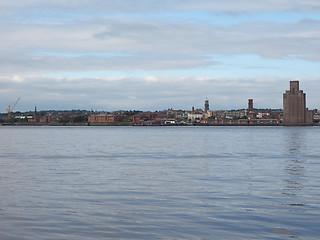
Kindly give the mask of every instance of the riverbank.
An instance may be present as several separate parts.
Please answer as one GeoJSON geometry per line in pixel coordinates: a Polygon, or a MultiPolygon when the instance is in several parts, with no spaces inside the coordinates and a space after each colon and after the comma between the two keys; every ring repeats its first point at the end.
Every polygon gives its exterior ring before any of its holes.
{"type": "Polygon", "coordinates": [[[51,123],[37,123],[31,122],[33,123],[0,123],[0,126],[249,126],[247,127],[254,126],[320,126],[320,123],[308,124],[291,125],[285,124],[279,123],[281,124],[236,124],[232,123],[218,124],[203,124],[199,123],[185,124],[151,124],[153,125],[143,124],[125,123],[121,122],[107,123],[92,123],[84,122],[76,123],[72,122],[68,123],[57,123],[59,122],[51,123]]]}

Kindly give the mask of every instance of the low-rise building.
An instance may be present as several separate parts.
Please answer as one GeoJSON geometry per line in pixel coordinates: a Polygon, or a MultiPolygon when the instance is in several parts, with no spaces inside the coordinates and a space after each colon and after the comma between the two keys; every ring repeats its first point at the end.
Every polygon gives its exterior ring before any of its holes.
{"type": "Polygon", "coordinates": [[[105,113],[101,113],[97,115],[92,115],[88,117],[88,122],[97,123],[112,123],[116,121],[114,120],[116,120],[114,115],[112,114],[105,113]]]}
{"type": "Polygon", "coordinates": [[[188,116],[188,121],[193,123],[194,122],[199,122],[204,118],[204,114],[200,113],[202,114],[198,113],[189,113],[188,116]]]}
{"type": "Polygon", "coordinates": [[[51,123],[55,121],[53,117],[51,116],[45,115],[47,116],[44,116],[40,117],[40,123],[51,123]]]}

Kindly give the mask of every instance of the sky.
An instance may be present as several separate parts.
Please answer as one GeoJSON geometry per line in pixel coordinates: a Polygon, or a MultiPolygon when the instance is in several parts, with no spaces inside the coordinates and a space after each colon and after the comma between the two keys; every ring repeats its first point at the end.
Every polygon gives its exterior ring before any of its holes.
{"type": "Polygon", "coordinates": [[[20,96],[21,99],[14,110],[19,111],[31,111],[36,105],[38,110],[65,110],[80,109],[101,111],[128,110],[163,110],[168,108],[189,110],[193,107],[203,109],[205,99],[209,98],[210,110],[235,109],[247,108],[248,98],[254,98],[254,108],[282,108],[282,95],[289,87],[289,80],[299,80],[301,89],[307,94],[307,105],[308,109],[320,108],[319,94],[320,88],[320,0],[117,0],[18,0],[12,1],[0,0],[0,112],[5,112],[6,107],[14,104],[20,96]]]}

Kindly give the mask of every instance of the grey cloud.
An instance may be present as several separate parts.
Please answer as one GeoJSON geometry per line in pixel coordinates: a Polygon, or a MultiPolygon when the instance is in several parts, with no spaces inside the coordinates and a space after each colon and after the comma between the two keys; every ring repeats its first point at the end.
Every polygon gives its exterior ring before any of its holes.
{"type": "MultiPolygon", "coordinates": [[[[134,78],[130,77],[114,78],[33,78],[23,79],[18,82],[14,82],[8,77],[2,76],[0,82],[2,91],[0,97],[0,102],[6,105],[15,100],[12,93],[14,92],[16,97],[23,97],[17,110],[32,110],[35,104],[40,109],[56,109],[62,106],[71,109],[88,109],[107,110],[107,111],[123,109],[160,110],[171,107],[178,109],[189,109],[193,106],[199,108],[203,108],[204,99],[208,97],[210,101],[211,109],[227,109],[246,108],[248,98],[254,98],[255,106],[263,108],[282,108],[282,95],[289,85],[289,79],[284,79],[272,77],[266,77],[251,79],[239,79],[235,78],[223,79],[218,79],[208,78],[204,80],[195,77],[183,78],[161,78],[157,81],[150,82],[148,78],[134,78]]],[[[305,79],[300,82],[301,87],[307,94],[308,108],[314,108],[319,107],[317,100],[319,88],[318,79],[305,79]]],[[[4,111],[4,105],[1,110],[4,111]]]]}
{"type": "Polygon", "coordinates": [[[122,70],[136,68],[152,69],[179,68],[205,66],[215,64],[203,55],[238,54],[256,54],[268,58],[282,58],[291,57],[296,55],[300,58],[316,61],[319,57],[320,47],[318,43],[320,39],[320,22],[306,19],[296,23],[285,23],[279,24],[263,22],[244,23],[227,27],[220,27],[208,24],[187,24],[180,22],[167,21],[161,22],[152,21],[148,22],[140,19],[122,19],[113,18],[105,20],[78,22],[61,26],[31,25],[16,24],[11,26],[0,25],[0,29],[6,32],[0,40],[0,49],[3,58],[0,62],[9,70],[8,64],[20,63],[19,67],[31,65],[38,66],[40,70],[50,66],[54,69],[66,71],[71,71],[76,67],[83,70],[92,69],[111,70],[117,68],[122,70]],[[124,52],[131,53],[135,57],[116,57],[108,59],[89,57],[69,58],[62,56],[58,58],[47,56],[37,56],[37,52],[42,50],[52,52],[78,53],[83,56],[92,53],[124,52]]]}
{"type": "Polygon", "coordinates": [[[184,9],[196,9],[204,11],[216,11],[239,12],[262,11],[277,11],[300,12],[320,12],[320,2],[316,0],[301,1],[283,0],[266,0],[262,1],[248,0],[238,0],[230,1],[218,0],[214,1],[208,0],[200,0],[198,1],[189,0],[183,1],[184,3],[178,6],[184,9]]]}
{"type": "Polygon", "coordinates": [[[163,11],[176,11],[189,10],[212,11],[240,12],[257,11],[273,11],[310,12],[320,12],[320,4],[318,0],[306,0],[302,1],[282,0],[266,0],[262,1],[244,0],[233,0],[229,1],[221,0],[142,0],[123,0],[119,1],[109,0],[84,0],[80,1],[76,0],[70,0],[66,1],[62,0],[45,1],[37,0],[31,0],[27,1],[19,0],[13,1],[4,1],[0,3],[1,10],[2,9],[13,12],[22,9],[36,9],[81,12],[100,13],[120,12],[133,13],[145,13],[163,11]]]}
{"type": "Polygon", "coordinates": [[[131,56],[97,57],[64,57],[42,56],[38,56],[34,57],[30,56],[5,58],[0,58],[0,71],[4,74],[18,73],[21,74],[42,74],[54,72],[75,72],[98,71],[119,71],[142,70],[159,70],[182,69],[195,68],[205,66],[211,66],[217,63],[204,56],[154,56],[148,55],[146,56],[131,56]]]}
{"type": "MultiPolygon", "coordinates": [[[[151,70],[183,69],[216,66],[220,62],[213,61],[210,56],[245,54],[259,55],[265,58],[297,58],[312,61],[320,61],[320,21],[307,19],[294,23],[250,22],[226,26],[221,26],[203,21],[188,21],[172,17],[165,18],[148,15],[156,12],[160,13],[191,11],[239,14],[257,11],[319,12],[320,1],[316,0],[299,1],[283,0],[250,1],[246,0],[229,1],[195,0],[130,0],[126,1],[102,0],[57,0],[51,1],[33,0],[0,1],[0,30],[2,34],[0,40],[0,68],[1,74],[14,77],[0,77],[0,103],[7,103],[12,96],[23,97],[24,110],[29,110],[36,104],[43,109],[56,108],[60,106],[74,108],[121,109],[119,108],[154,110],[169,107],[189,109],[191,106],[202,107],[204,97],[208,97],[216,109],[245,107],[247,97],[253,97],[258,107],[281,107],[282,93],[287,87],[289,79],[264,78],[262,82],[258,79],[208,79],[201,81],[196,78],[172,79],[162,78],[158,81],[151,78],[144,80],[134,78],[108,79],[87,79],[43,78],[38,75],[55,72],[118,71],[143,70],[147,72],[151,70]],[[55,15],[65,17],[61,22],[56,21],[55,15]]],[[[308,104],[310,108],[318,106],[314,96],[319,92],[318,79],[305,81],[302,88],[308,93],[308,104]]],[[[256,67],[253,62],[251,67],[256,67]]]]}
{"type": "Polygon", "coordinates": [[[97,21],[80,21],[60,26],[43,25],[35,24],[31,25],[17,24],[10,25],[0,24],[0,30],[5,33],[0,40],[1,63],[0,68],[5,72],[19,73],[20,69],[31,69],[34,73],[38,70],[41,74],[46,71],[73,71],[77,69],[81,71],[94,70],[127,70],[136,69],[153,70],[190,68],[217,64],[204,55],[257,54],[266,58],[284,58],[296,56],[303,59],[315,61],[319,60],[320,44],[320,21],[306,19],[296,23],[286,23],[278,24],[267,22],[260,22],[244,23],[227,27],[221,27],[199,23],[186,24],[181,22],[171,21],[158,22],[154,21],[147,22],[140,19],[111,18],[97,21]],[[132,56],[118,56],[106,58],[89,56],[85,54],[110,53],[120,52],[132,53],[132,56]],[[82,57],[73,58],[62,55],[58,57],[50,56],[50,53],[75,53],[82,57]],[[41,56],[41,51],[48,51],[47,55],[41,56]]]}

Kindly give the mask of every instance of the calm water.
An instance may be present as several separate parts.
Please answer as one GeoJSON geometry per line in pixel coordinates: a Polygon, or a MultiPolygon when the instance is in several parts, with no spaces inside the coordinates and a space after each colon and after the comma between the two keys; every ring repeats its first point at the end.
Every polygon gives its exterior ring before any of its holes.
{"type": "Polygon", "coordinates": [[[29,239],[205,239],[320,239],[320,127],[0,127],[0,240],[29,239]]]}

